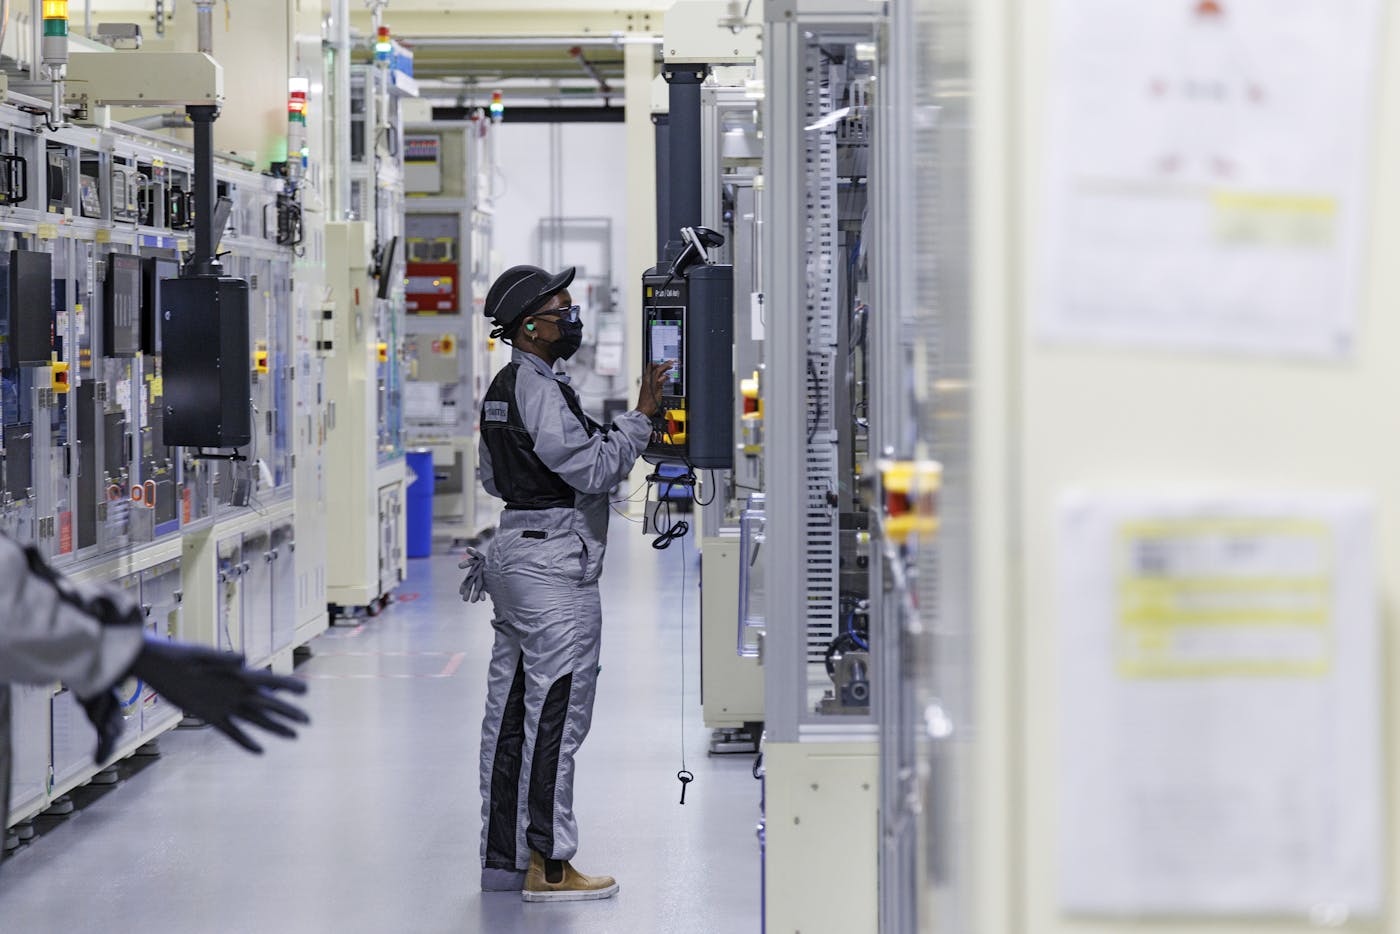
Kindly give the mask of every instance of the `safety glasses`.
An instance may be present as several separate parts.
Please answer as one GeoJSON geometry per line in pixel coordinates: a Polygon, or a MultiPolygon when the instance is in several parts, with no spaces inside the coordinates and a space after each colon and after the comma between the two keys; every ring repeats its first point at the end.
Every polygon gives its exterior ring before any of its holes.
{"type": "Polygon", "coordinates": [[[572,305],[566,308],[557,308],[535,313],[534,317],[547,317],[558,318],[561,322],[574,323],[580,320],[581,306],[577,305],[572,305]]]}

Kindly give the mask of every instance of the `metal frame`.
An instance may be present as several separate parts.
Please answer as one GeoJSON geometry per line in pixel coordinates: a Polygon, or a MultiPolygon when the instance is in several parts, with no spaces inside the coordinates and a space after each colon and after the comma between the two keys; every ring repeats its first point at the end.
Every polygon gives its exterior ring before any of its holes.
{"type": "MultiPolygon", "coordinates": [[[[723,128],[726,115],[732,112],[753,112],[758,105],[743,87],[709,85],[701,89],[701,185],[702,225],[722,232],[723,186],[730,177],[725,171],[723,128]]],[[[746,374],[746,365],[762,359],[762,352],[756,352],[747,329],[739,328],[739,322],[747,319],[741,308],[753,286],[750,281],[739,281],[742,262],[737,262],[736,243],[728,242],[718,250],[717,261],[735,264],[734,399],[739,400],[739,382],[746,374]]],[[[712,472],[712,484],[716,492],[726,494],[713,496],[706,492],[706,505],[701,507],[702,534],[712,536],[737,529],[738,517],[734,502],[739,491],[733,487],[733,469],[712,472]]],[[[734,437],[736,446],[742,437],[741,405],[737,405],[734,417],[734,437]]],[[[761,282],[761,274],[755,269],[749,271],[761,282]]]]}
{"type": "MultiPolygon", "coordinates": [[[[111,219],[110,172],[116,160],[165,166],[173,176],[188,179],[193,169],[189,147],[120,125],[105,129],[69,126],[44,134],[31,116],[9,106],[0,106],[0,146],[27,156],[30,198],[25,205],[0,207],[0,237],[7,241],[18,234],[47,244],[68,283],[67,307],[75,312],[79,278],[92,294],[101,287],[96,271],[106,252],[132,253],[144,247],[164,251],[173,258],[186,251],[194,232],[111,219]],[[72,216],[47,210],[44,179],[45,153],[50,142],[95,156],[104,189],[100,217],[82,217],[74,190],[64,200],[72,216]]],[[[219,538],[250,523],[272,528],[292,525],[297,488],[289,470],[282,484],[264,493],[256,508],[226,506],[149,542],[99,536],[96,544],[51,559],[76,580],[108,580],[146,574],[152,568],[180,558],[180,588],[185,596],[180,637],[212,643],[213,616],[201,617],[197,593],[213,593],[215,570],[191,558],[202,540],[219,538]]],[[[259,291],[269,292],[268,328],[290,326],[286,371],[272,370],[265,379],[292,381],[292,368],[305,352],[298,341],[315,325],[295,307],[290,292],[291,248],[277,245],[275,226],[263,227],[263,212],[275,204],[282,182],[246,169],[244,160],[220,159],[214,173],[235,195],[236,211],[222,245],[237,265],[256,265],[274,281],[259,282],[259,291]]],[[[34,485],[31,520],[6,525],[6,531],[24,539],[52,542],[53,530],[40,533],[41,520],[55,515],[59,498],[74,502],[77,476],[46,471],[34,485]]],[[[70,355],[72,384],[106,381],[108,360],[102,355],[101,298],[97,294],[88,310],[93,368],[87,376],[75,362],[78,351],[76,314],[68,315],[64,332],[70,355]]],[[[89,763],[8,816],[11,824],[25,820],[74,787],[90,780],[98,769],[89,763]]],[[[146,733],[127,733],[117,750],[121,757],[177,723],[178,717],[164,717],[146,733]]],[[[34,458],[48,465],[51,449],[48,417],[37,417],[32,441],[34,458]]],[[[46,737],[50,731],[50,701],[43,702],[43,718],[15,718],[15,731],[34,730],[46,737]]],[[[312,462],[320,456],[314,441],[307,444],[289,431],[288,452],[312,462]]],[[[37,403],[51,391],[43,368],[36,368],[31,396],[37,413],[49,411],[37,403]]],[[[290,667],[291,645],[250,662],[290,667]]],[[[134,357],[128,379],[140,387],[145,360],[134,357]]],[[[96,437],[96,461],[101,464],[105,432],[96,437]]],[[[304,552],[308,568],[320,560],[313,550],[304,552]]],[[[300,629],[292,640],[303,641],[316,633],[300,629]]],[[[278,395],[264,383],[267,398],[275,403],[278,395]]],[[[282,401],[288,406],[294,391],[288,386],[282,401]]],[[[70,405],[67,424],[71,433],[75,416],[70,405]]],[[[33,100],[13,93],[10,102],[33,100]]],[[[131,437],[137,423],[134,417],[126,430],[131,437]]]]}
{"type": "MultiPolygon", "coordinates": [[[[911,242],[912,213],[900,203],[911,191],[913,46],[907,4],[895,4],[883,35],[878,108],[872,157],[872,251],[875,311],[871,316],[872,362],[870,369],[871,447],[881,458],[908,459],[914,457],[908,400],[901,385],[908,377],[901,340],[904,333],[904,313],[913,297],[911,242]]],[[[917,825],[907,817],[918,801],[919,767],[910,734],[910,685],[902,678],[882,678],[875,690],[882,713],[880,750],[881,832],[880,914],[882,931],[917,931],[919,842],[917,825]]],[[[870,575],[872,633],[883,671],[901,672],[908,626],[915,621],[906,618],[903,599],[885,588],[892,570],[883,548],[872,548],[870,575]]]]}
{"type": "Polygon", "coordinates": [[[922,0],[892,5],[881,48],[880,119],[877,130],[874,252],[879,313],[872,316],[878,358],[872,368],[872,444],[885,457],[900,460],[933,457],[942,464],[944,481],[939,495],[940,525],[937,541],[914,541],[904,550],[877,550],[871,566],[873,614],[879,622],[881,667],[902,677],[882,680],[881,767],[881,930],[973,930],[970,814],[973,720],[970,496],[969,230],[967,200],[970,187],[969,70],[966,30],[970,0],[922,0]]]}
{"type": "MultiPolygon", "coordinates": [[[[812,558],[807,543],[809,452],[807,433],[811,420],[807,402],[809,348],[805,310],[795,297],[809,295],[806,247],[807,159],[804,131],[807,82],[796,80],[813,36],[850,41],[873,39],[875,9],[871,5],[829,0],[769,0],[765,10],[765,56],[764,167],[766,206],[762,243],[767,314],[765,358],[765,473],[767,477],[768,552],[785,558],[770,563],[767,574],[769,609],[764,645],[766,731],[769,742],[872,739],[881,709],[873,701],[870,717],[827,717],[810,713],[808,699],[808,563],[812,558]]],[[[871,677],[884,679],[887,673],[877,669],[871,677]]]]}

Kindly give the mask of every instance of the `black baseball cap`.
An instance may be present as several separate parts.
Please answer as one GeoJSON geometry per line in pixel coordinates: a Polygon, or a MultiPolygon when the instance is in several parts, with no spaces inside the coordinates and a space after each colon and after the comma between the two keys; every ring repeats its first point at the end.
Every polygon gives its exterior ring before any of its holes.
{"type": "Polygon", "coordinates": [[[484,314],[495,322],[502,334],[509,335],[520,320],[542,307],[551,297],[569,286],[575,277],[576,267],[570,267],[554,275],[536,266],[518,265],[504,271],[490,287],[484,303],[484,314]]]}

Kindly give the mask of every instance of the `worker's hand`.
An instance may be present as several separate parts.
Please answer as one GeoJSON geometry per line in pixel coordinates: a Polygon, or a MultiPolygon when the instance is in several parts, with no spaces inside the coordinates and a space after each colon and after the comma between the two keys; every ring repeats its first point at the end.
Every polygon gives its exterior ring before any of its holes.
{"type": "Polygon", "coordinates": [[[464,558],[459,564],[459,568],[468,571],[459,589],[459,592],[464,602],[478,602],[485,597],[484,574],[486,559],[484,553],[474,547],[468,547],[464,558]]]}
{"type": "Polygon", "coordinates": [[[648,364],[643,378],[636,410],[653,419],[660,411],[663,389],[675,362],[668,361],[658,364],[648,364]]]}
{"type": "Polygon", "coordinates": [[[299,724],[310,723],[309,717],[299,708],[277,697],[277,691],[304,694],[307,688],[304,681],[246,667],[242,656],[201,646],[147,638],[130,671],[187,714],[208,723],[250,752],[261,753],[263,749],[241,729],[240,721],[286,738],[295,738],[296,732],[283,721],[299,724]]]}
{"type": "Polygon", "coordinates": [[[109,689],[90,698],[80,701],[89,720],[97,731],[97,743],[94,755],[94,762],[100,766],[104,764],[110,759],[124,728],[124,720],[121,710],[121,703],[114,689],[109,689]]]}

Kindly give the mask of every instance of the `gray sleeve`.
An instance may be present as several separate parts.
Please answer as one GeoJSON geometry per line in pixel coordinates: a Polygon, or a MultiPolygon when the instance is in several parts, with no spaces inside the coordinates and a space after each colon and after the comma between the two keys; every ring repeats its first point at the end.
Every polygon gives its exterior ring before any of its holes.
{"type": "Polygon", "coordinates": [[[481,484],[489,495],[499,498],[500,494],[494,480],[494,470],[489,449],[485,442],[484,438],[479,438],[478,445],[478,474],[481,484]]]}
{"type": "Polygon", "coordinates": [[[524,368],[517,383],[515,397],[525,425],[533,440],[534,450],[543,463],[579,492],[590,494],[607,492],[624,480],[651,438],[651,422],[637,411],[624,412],[614,420],[611,431],[590,434],[568,407],[560,388],[554,381],[534,375],[526,379],[524,368]]]}
{"type": "Polygon", "coordinates": [[[31,571],[21,547],[11,540],[0,536],[0,682],[43,683],[61,680],[82,697],[89,697],[111,687],[128,672],[145,638],[141,626],[104,626],[58,590],[54,583],[31,571]]]}

